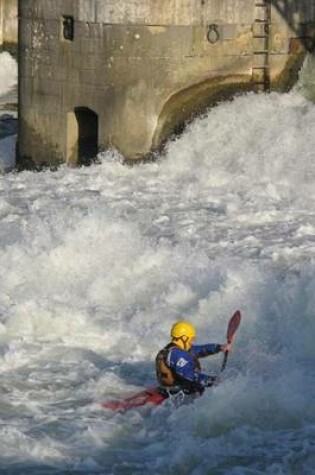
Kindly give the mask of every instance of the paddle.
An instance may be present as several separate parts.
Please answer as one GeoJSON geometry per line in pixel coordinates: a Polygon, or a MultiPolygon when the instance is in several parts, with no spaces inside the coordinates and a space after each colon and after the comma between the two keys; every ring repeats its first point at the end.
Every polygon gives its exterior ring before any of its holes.
{"type": "MultiPolygon", "coordinates": [[[[241,320],[241,314],[239,310],[237,310],[232,316],[230,319],[227,330],[227,343],[232,343],[235,334],[240,324],[241,320]]],[[[221,372],[223,372],[226,366],[227,362],[228,355],[229,351],[224,351],[224,356],[221,367],[221,372]]]]}

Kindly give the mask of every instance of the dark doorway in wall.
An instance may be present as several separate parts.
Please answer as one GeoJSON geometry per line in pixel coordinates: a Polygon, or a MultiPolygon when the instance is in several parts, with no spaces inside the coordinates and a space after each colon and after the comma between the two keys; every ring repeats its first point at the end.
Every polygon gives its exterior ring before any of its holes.
{"type": "Polygon", "coordinates": [[[73,41],[74,39],[74,18],[71,16],[63,16],[61,19],[61,39],[64,41],[73,41]]]}
{"type": "Polygon", "coordinates": [[[96,156],[98,152],[98,115],[91,110],[85,107],[79,107],[74,109],[78,129],[77,144],[77,165],[90,165],[93,160],[96,156]]]}

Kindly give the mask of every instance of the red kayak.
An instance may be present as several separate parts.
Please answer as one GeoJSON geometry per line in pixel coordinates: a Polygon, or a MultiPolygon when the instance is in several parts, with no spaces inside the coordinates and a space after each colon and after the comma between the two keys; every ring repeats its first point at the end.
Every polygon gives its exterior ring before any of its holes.
{"type": "Polygon", "coordinates": [[[101,404],[102,407],[116,412],[123,412],[128,410],[134,408],[142,406],[149,404],[156,405],[160,404],[168,398],[168,395],[162,391],[157,387],[153,387],[144,390],[128,398],[121,400],[112,400],[101,404]]]}

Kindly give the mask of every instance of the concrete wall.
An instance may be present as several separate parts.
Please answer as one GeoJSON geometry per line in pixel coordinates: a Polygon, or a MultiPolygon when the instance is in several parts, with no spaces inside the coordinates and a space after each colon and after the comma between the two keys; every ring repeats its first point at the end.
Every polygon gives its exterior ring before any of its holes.
{"type": "Polygon", "coordinates": [[[29,156],[36,164],[65,162],[77,164],[80,138],[91,140],[91,120],[97,117],[98,146],[102,148],[115,147],[128,159],[142,158],[159,147],[174,132],[181,130],[183,123],[220,99],[228,97],[240,90],[268,90],[273,87],[283,91],[293,81],[305,51],[305,44],[299,39],[302,19],[305,37],[313,35],[314,9],[303,2],[303,17],[295,16],[296,29],[285,20],[276,6],[260,0],[20,0],[20,30],[19,60],[20,66],[20,111],[19,155],[21,160],[29,156]],[[74,41],[64,39],[62,22],[66,16],[74,18],[74,41]],[[81,127],[86,119],[87,127],[81,127]]]}
{"type": "Polygon", "coordinates": [[[13,46],[17,46],[18,34],[18,20],[17,16],[18,10],[18,0],[0,0],[0,46],[7,46],[11,47],[13,46]]]}

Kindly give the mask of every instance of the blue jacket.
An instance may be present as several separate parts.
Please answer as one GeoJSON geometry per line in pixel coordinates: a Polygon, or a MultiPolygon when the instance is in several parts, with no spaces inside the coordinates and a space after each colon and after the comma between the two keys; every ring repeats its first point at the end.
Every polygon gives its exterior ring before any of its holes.
{"type": "Polygon", "coordinates": [[[206,374],[201,372],[200,365],[198,359],[207,356],[215,354],[221,351],[221,345],[210,343],[211,344],[197,345],[193,345],[189,351],[187,351],[175,346],[171,347],[168,353],[166,361],[167,365],[172,371],[176,377],[178,384],[185,389],[202,392],[205,387],[211,385],[213,378],[206,374]]]}

